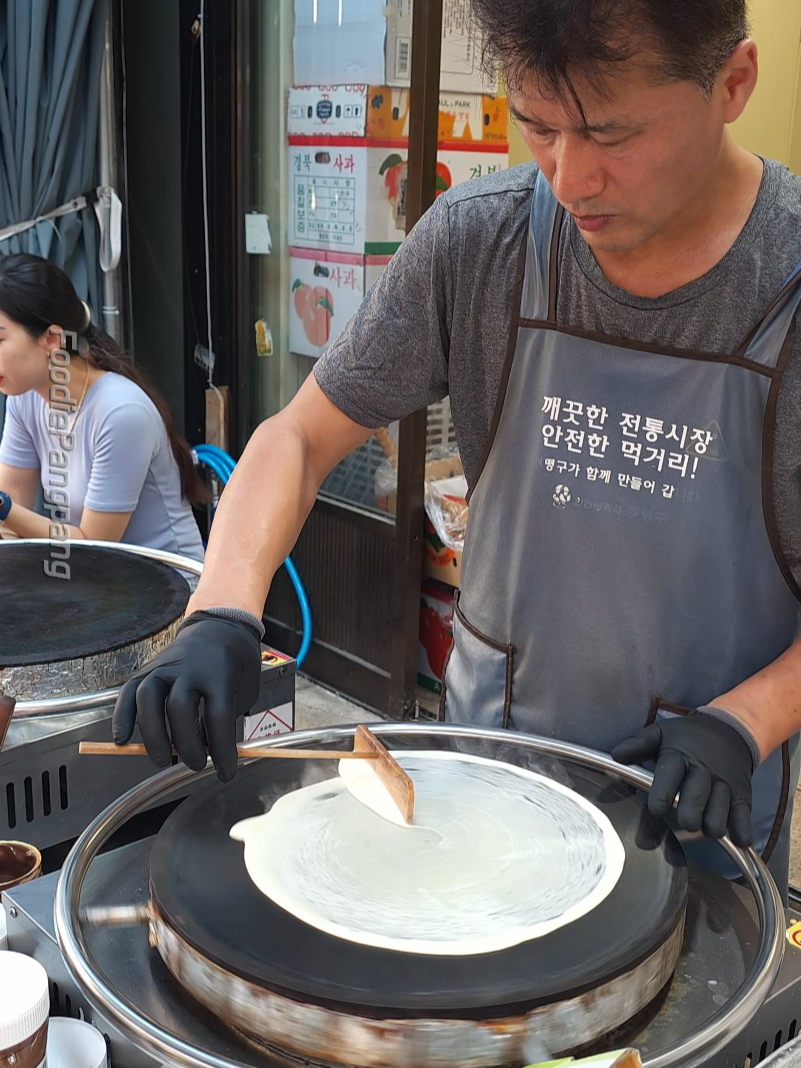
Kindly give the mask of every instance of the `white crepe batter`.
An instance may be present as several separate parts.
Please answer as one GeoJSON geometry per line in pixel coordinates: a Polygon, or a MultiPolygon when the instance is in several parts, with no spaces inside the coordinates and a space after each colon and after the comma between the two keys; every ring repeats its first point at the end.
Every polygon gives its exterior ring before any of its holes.
{"type": "Polygon", "coordinates": [[[549,933],[587,914],[609,895],[621,875],[625,849],[607,816],[576,792],[536,773],[493,760],[450,752],[393,752],[415,785],[414,827],[396,826],[357,800],[338,777],[283,795],[268,813],[237,823],[229,833],[245,844],[244,859],[249,875],[259,890],[297,918],[329,934],[358,943],[396,951],[440,955],[469,955],[499,951],[549,933]]]}

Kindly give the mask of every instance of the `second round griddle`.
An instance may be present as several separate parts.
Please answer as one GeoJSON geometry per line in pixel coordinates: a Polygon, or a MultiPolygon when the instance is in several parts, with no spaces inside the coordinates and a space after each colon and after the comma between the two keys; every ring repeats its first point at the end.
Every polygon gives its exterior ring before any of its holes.
{"type": "MultiPolygon", "coordinates": [[[[240,820],[265,812],[279,795],[300,787],[311,773],[316,781],[336,772],[334,767],[297,761],[259,761],[240,769],[232,784],[210,784],[182,804],[164,824],[154,846],[151,863],[151,894],[160,914],[185,942],[226,971],[290,998],[369,1016],[476,1018],[507,1015],[580,994],[629,971],[656,951],[682,923],[687,897],[687,867],[679,843],[661,821],[654,820],[633,792],[594,773],[564,766],[558,777],[599,807],[611,821],[627,852],[623,874],[609,897],[590,914],[544,937],[495,953],[456,957],[401,953],[364,946],[329,935],[303,923],[261,894],[252,883],[244,865],[242,844],[229,838],[230,828],[240,820]]],[[[515,764],[510,745],[503,745],[502,759],[515,764]]],[[[381,739],[391,747],[391,737],[381,739]]]]}
{"type": "Polygon", "coordinates": [[[0,668],[41,664],[94,656],[144,640],[164,630],[183,614],[189,595],[188,584],[175,569],[164,564],[120,550],[70,544],[69,579],[46,574],[44,564],[54,558],[50,543],[0,546],[0,589],[2,593],[0,668]]]}

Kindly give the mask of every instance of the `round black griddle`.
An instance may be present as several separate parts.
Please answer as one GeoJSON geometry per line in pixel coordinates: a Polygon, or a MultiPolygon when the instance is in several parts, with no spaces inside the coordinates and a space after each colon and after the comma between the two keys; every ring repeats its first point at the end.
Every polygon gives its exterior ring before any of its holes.
{"type": "Polygon", "coordinates": [[[44,564],[52,559],[50,543],[38,545],[4,545],[0,550],[0,589],[2,593],[0,668],[73,660],[111,651],[144,640],[160,632],[182,615],[189,597],[189,585],[173,567],[122,551],[70,544],[69,579],[46,574],[44,564]]]}
{"type": "MultiPolygon", "coordinates": [[[[258,891],[245,871],[243,844],[228,837],[236,822],[265,812],[279,796],[300,786],[306,761],[258,761],[242,768],[229,785],[209,784],[172,812],[156,839],[151,858],[151,896],[164,919],[186,943],[226,971],[289,998],[367,1016],[477,1018],[505,1016],[578,995],[631,970],[659,949],[682,922],[686,905],[688,878],[683,851],[665,824],[654,819],[629,788],[566,764],[558,777],[596,804],[611,820],[627,851],[624,871],[615,889],[598,908],[575,922],[544,937],[497,953],[458,958],[403,953],[362,946],[324,933],[296,919],[258,891]]],[[[517,760],[505,744],[497,758],[532,767],[525,756],[517,760]]]]}

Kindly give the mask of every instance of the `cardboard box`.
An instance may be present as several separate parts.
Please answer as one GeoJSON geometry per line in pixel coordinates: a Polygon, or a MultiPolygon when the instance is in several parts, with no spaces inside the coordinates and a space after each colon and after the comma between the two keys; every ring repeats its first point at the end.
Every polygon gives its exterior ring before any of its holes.
{"type": "Polygon", "coordinates": [[[453,549],[443,544],[430,521],[426,515],[425,522],[423,552],[423,575],[453,588],[459,588],[461,580],[462,552],[453,549]]]}
{"type": "Polygon", "coordinates": [[[294,0],[293,81],[295,85],[322,84],[384,83],[385,78],[385,63],[384,52],[387,26],[384,0],[294,0]]]}
{"type": "MultiPolygon", "coordinates": [[[[309,86],[288,89],[287,127],[289,136],[329,137],[338,136],[407,140],[409,135],[410,93],[408,89],[365,84],[361,85],[309,86]]],[[[505,97],[440,92],[438,141],[462,143],[487,142],[506,144],[508,137],[508,103],[505,97]]]]}
{"type": "Polygon", "coordinates": [[[392,258],[392,255],[371,255],[365,257],[365,294],[369,291],[381,275],[392,258]]]}
{"type": "Polygon", "coordinates": [[[445,661],[448,651],[452,643],[452,620],[453,590],[425,578],[421,587],[419,640],[418,653],[418,681],[421,686],[435,693],[440,693],[445,661]]]}
{"type": "MultiPolygon", "coordinates": [[[[293,46],[294,85],[330,84],[335,85],[360,83],[404,87],[410,86],[411,59],[412,0],[294,0],[295,26],[293,46]]],[[[498,87],[489,83],[481,69],[482,40],[472,18],[469,0],[444,0],[440,87],[445,91],[461,93],[495,92],[498,87]]]]}
{"type": "Polygon", "coordinates": [[[335,136],[366,137],[368,101],[371,97],[370,86],[363,84],[327,85],[321,84],[292,87],[287,90],[287,132],[290,137],[295,136],[322,137],[335,136]]]}
{"type": "MultiPolygon", "coordinates": [[[[383,142],[361,138],[308,138],[295,135],[289,138],[289,167],[290,201],[288,244],[298,248],[328,249],[363,255],[392,255],[405,237],[408,148],[404,141],[388,139],[383,142]]],[[[505,169],[508,165],[508,150],[504,144],[480,143],[468,147],[446,146],[440,148],[437,158],[438,194],[462,182],[505,169]]]]}
{"type": "MultiPolygon", "coordinates": [[[[441,45],[440,86],[442,90],[460,93],[494,93],[498,87],[488,79],[482,69],[483,39],[473,18],[469,0],[443,0],[443,25],[441,45]]],[[[413,0],[390,0],[387,9],[387,29],[385,49],[386,61],[386,85],[409,88],[411,69],[411,47],[413,0]]]]}
{"type": "Polygon", "coordinates": [[[357,310],[367,291],[385,268],[391,256],[367,256],[337,252],[289,247],[290,283],[289,340],[291,352],[317,358],[342,330],[357,310]]]}
{"type": "MultiPolygon", "coordinates": [[[[507,144],[509,121],[508,102],[506,98],[487,94],[463,94],[440,92],[439,100],[438,141],[441,147],[450,143],[484,143],[507,144]]],[[[369,86],[366,114],[366,134],[372,138],[409,138],[410,94],[409,89],[375,86],[369,86]]]]}
{"type": "Polygon", "coordinates": [[[398,226],[381,169],[389,153],[387,149],[369,146],[365,139],[337,138],[313,140],[291,137],[288,153],[290,173],[290,202],[288,245],[295,247],[338,250],[361,255],[391,255],[399,246],[405,235],[403,229],[398,226]]]}

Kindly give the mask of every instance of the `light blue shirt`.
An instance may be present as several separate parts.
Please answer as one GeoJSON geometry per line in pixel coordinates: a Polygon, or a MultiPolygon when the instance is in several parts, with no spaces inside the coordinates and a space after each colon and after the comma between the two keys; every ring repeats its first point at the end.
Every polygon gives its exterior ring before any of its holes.
{"type": "MultiPolygon", "coordinates": [[[[74,447],[66,452],[63,446],[64,427],[56,428],[49,419],[50,406],[34,391],[7,398],[4,429],[0,449],[0,462],[17,468],[39,469],[46,500],[62,504],[71,525],[79,525],[84,507],[98,512],[133,513],[120,541],[183,554],[199,561],[204,557],[201,536],[190,505],[181,495],[180,477],[163,421],[154,404],[139,386],[123,376],[108,371],[90,385],[74,425],[74,447]]],[[[70,429],[74,414],[66,413],[66,429],[70,429]]]]}

